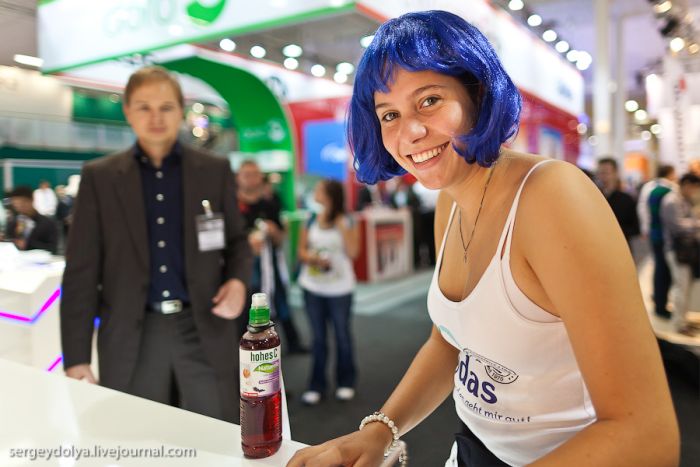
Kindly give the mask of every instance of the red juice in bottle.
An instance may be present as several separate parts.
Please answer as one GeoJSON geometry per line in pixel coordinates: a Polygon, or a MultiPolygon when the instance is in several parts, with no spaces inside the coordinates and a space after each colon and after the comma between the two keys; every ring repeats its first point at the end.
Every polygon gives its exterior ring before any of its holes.
{"type": "Polygon", "coordinates": [[[281,363],[280,340],[270,319],[270,313],[266,295],[262,293],[253,294],[249,318],[248,330],[240,340],[240,418],[242,449],[246,458],[263,458],[273,455],[280,447],[282,439],[281,393],[280,379],[281,375],[281,363]]]}

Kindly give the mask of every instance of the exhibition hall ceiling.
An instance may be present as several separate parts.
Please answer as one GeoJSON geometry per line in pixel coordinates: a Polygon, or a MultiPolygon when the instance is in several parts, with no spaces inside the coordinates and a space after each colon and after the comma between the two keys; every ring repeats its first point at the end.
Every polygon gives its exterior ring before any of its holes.
{"type": "MultiPolygon", "coordinates": [[[[233,38],[236,42],[236,52],[246,56],[252,46],[258,44],[264,45],[268,51],[266,58],[278,63],[282,62],[281,48],[288,43],[299,44],[304,50],[304,55],[299,60],[300,70],[307,70],[313,60],[328,66],[341,61],[356,63],[362,52],[358,39],[376,29],[377,22],[355,13],[345,13],[340,16],[233,38]]],[[[659,35],[660,20],[654,17],[650,0],[610,0],[610,18],[621,19],[625,76],[625,87],[633,94],[641,93],[641,77],[656,67],[668,49],[668,40],[659,35]]],[[[595,28],[593,0],[523,0],[525,10],[542,16],[543,25],[553,29],[574,48],[590,53],[595,63],[595,28]]],[[[37,52],[36,27],[36,0],[0,0],[0,65],[14,65],[13,56],[17,53],[36,56],[37,52]]],[[[690,11],[700,13],[700,0],[674,0],[686,4],[690,11]]],[[[583,72],[589,87],[593,76],[592,67],[583,72]]],[[[610,36],[611,45],[616,39],[615,21],[612,21],[610,36]]],[[[506,6],[510,0],[494,0],[493,3],[506,6]]],[[[206,45],[218,48],[218,41],[206,45]]],[[[330,69],[326,76],[333,77],[330,69]]]]}
{"type": "Polygon", "coordinates": [[[36,56],[37,52],[36,11],[36,0],[0,0],[0,65],[12,66],[17,64],[13,61],[14,54],[22,54],[36,56]]]}

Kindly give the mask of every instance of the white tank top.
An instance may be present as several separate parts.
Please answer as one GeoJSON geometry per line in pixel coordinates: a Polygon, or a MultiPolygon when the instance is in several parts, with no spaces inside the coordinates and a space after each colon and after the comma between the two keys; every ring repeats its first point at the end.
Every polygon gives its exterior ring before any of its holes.
{"type": "MultiPolygon", "coordinates": [[[[323,270],[303,263],[298,280],[299,285],[305,289],[318,295],[327,296],[336,296],[345,295],[353,292],[356,283],[354,271],[351,259],[346,255],[342,233],[335,227],[323,229],[315,219],[308,228],[307,239],[307,248],[318,252],[326,256],[330,263],[330,269],[323,270]]],[[[349,217],[348,221],[352,221],[349,217]]]]}
{"type": "Polygon", "coordinates": [[[452,302],[439,289],[438,280],[447,234],[454,215],[456,203],[452,208],[428,295],[428,308],[431,319],[446,341],[461,351],[455,372],[453,396],[458,416],[492,453],[508,464],[518,466],[530,463],[543,456],[596,420],[595,412],[578,366],[563,322],[531,301],[516,285],[510,269],[510,248],[518,204],[523,187],[533,170],[546,161],[541,161],[528,172],[519,188],[508,216],[495,254],[473,291],[461,302],[452,302]],[[499,258],[505,241],[506,247],[503,258],[499,258]]]}

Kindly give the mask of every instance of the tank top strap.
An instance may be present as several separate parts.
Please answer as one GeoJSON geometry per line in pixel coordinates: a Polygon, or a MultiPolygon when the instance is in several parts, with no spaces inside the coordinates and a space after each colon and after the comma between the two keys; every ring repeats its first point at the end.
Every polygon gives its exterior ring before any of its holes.
{"type": "Polygon", "coordinates": [[[539,162],[532,166],[521,182],[515,197],[500,237],[496,254],[501,258],[501,252],[503,251],[504,241],[507,242],[505,248],[504,257],[509,256],[512,240],[512,236],[517,210],[519,203],[520,197],[526,182],[535,169],[544,164],[555,161],[554,159],[548,159],[539,162]]]}
{"type": "Polygon", "coordinates": [[[436,259],[436,264],[435,271],[439,271],[440,269],[447,236],[456,210],[457,204],[455,201],[453,201],[447,225],[446,224],[445,230],[440,248],[438,255],[436,259]]]}

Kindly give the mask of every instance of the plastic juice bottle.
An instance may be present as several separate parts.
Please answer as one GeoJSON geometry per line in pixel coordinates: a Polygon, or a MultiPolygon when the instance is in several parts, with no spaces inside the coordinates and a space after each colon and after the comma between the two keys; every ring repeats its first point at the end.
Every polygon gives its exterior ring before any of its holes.
{"type": "Polygon", "coordinates": [[[270,456],[277,452],[281,444],[282,438],[281,393],[280,381],[281,371],[281,363],[280,340],[270,319],[270,312],[266,295],[262,293],[257,293],[252,296],[252,302],[247,330],[240,342],[240,416],[242,449],[246,458],[262,458],[270,456]]]}

